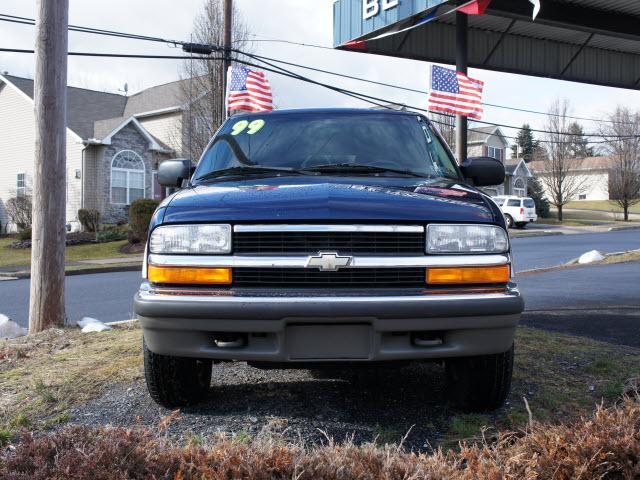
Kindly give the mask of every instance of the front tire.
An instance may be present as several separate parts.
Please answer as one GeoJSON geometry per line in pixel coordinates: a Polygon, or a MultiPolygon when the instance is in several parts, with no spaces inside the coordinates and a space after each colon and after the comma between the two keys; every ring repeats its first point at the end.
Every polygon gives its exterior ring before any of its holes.
{"type": "Polygon", "coordinates": [[[150,395],[155,402],[164,407],[171,409],[197,403],[205,399],[209,390],[212,372],[212,361],[189,358],[175,357],[156,354],[150,351],[143,339],[144,366],[146,383],[150,395]]]}
{"type": "Polygon", "coordinates": [[[499,354],[447,359],[446,364],[447,389],[451,401],[456,406],[464,410],[478,412],[494,410],[502,406],[510,391],[513,368],[514,352],[513,346],[506,352],[499,354]]]}

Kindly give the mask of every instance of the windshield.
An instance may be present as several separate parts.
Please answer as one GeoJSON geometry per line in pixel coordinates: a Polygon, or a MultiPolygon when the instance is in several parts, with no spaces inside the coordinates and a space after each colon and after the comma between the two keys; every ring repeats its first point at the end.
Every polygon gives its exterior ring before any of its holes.
{"type": "MultiPolygon", "coordinates": [[[[452,158],[429,125],[418,116],[406,115],[344,113],[304,113],[300,113],[244,116],[230,119],[224,125],[200,161],[194,176],[195,181],[212,177],[212,173],[237,167],[262,167],[326,172],[332,174],[372,174],[366,168],[375,168],[377,174],[400,175],[405,172],[422,176],[447,177],[460,180],[452,158]],[[328,165],[341,168],[327,169],[328,165]]],[[[244,168],[232,172],[269,174],[266,168],[252,170],[244,168]]]]}

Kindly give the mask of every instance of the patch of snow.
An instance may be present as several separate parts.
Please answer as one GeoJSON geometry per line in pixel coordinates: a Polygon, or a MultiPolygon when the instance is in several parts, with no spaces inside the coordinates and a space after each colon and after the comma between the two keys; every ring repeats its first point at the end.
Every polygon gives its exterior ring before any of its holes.
{"type": "Polygon", "coordinates": [[[9,319],[6,315],[0,314],[0,339],[11,339],[27,335],[28,330],[20,326],[15,322],[9,319]]]}
{"type": "Polygon", "coordinates": [[[578,260],[578,264],[586,264],[600,261],[604,260],[605,256],[597,250],[594,250],[587,252],[580,256],[578,260]]]}
{"type": "Polygon", "coordinates": [[[100,332],[113,329],[111,327],[98,320],[94,318],[89,317],[85,317],[76,323],[80,327],[82,333],[96,332],[100,332]]]}

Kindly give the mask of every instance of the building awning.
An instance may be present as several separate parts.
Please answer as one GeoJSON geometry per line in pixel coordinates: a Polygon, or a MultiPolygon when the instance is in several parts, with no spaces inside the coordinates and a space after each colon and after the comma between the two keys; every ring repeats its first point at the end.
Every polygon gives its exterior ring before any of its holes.
{"type": "MultiPolygon", "coordinates": [[[[469,67],[631,89],[640,89],[640,0],[541,0],[542,7],[536,20],[532,22],[532,4],[527,0],[492,0],[483,16],[468,16],[468,61],[469,67]]],[[[334,6],[334,46],[340,49],[356,49],[361,52],[407,58],[447,64],[455,64],[456,46],[456,14],[449,14],[405,32],[376,39],[372,38],[418,21],[436,10],[438,15],[461,3],[451,0],[337,0],[334,6]],[[368,4],[377,4],[377,14],[365,19],[366,13],[362,7],[368,4]]]]}

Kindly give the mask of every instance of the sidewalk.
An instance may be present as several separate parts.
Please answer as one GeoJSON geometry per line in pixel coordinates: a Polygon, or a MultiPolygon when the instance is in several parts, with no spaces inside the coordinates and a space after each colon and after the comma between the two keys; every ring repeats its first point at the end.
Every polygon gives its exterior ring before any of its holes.
{"type": "MultiPolygon", "coordinates": [[[[73,261],[65,262],[65,275],[74,275],[95,273],[139,270],[142,267],[143,255],[132,255],[125,257],[73,261]]],[[[4,267],[0,268],[0,280],[30,278],[30,265],[22,265],[20,266],[4,267]]]]}
{"type": "Polygon", "coordinates": [[[542,222],[537,222],[526,225],[528,226],[523,230],[513,229],[509,231],[511,237],[525,237],[532,236],[555,235],[593,233],[604,233],[614,231],[633,229],[640,229],[640,222],[605,222],[597,225],[571,226],[552,224],[545,224],[542,222]]]}

